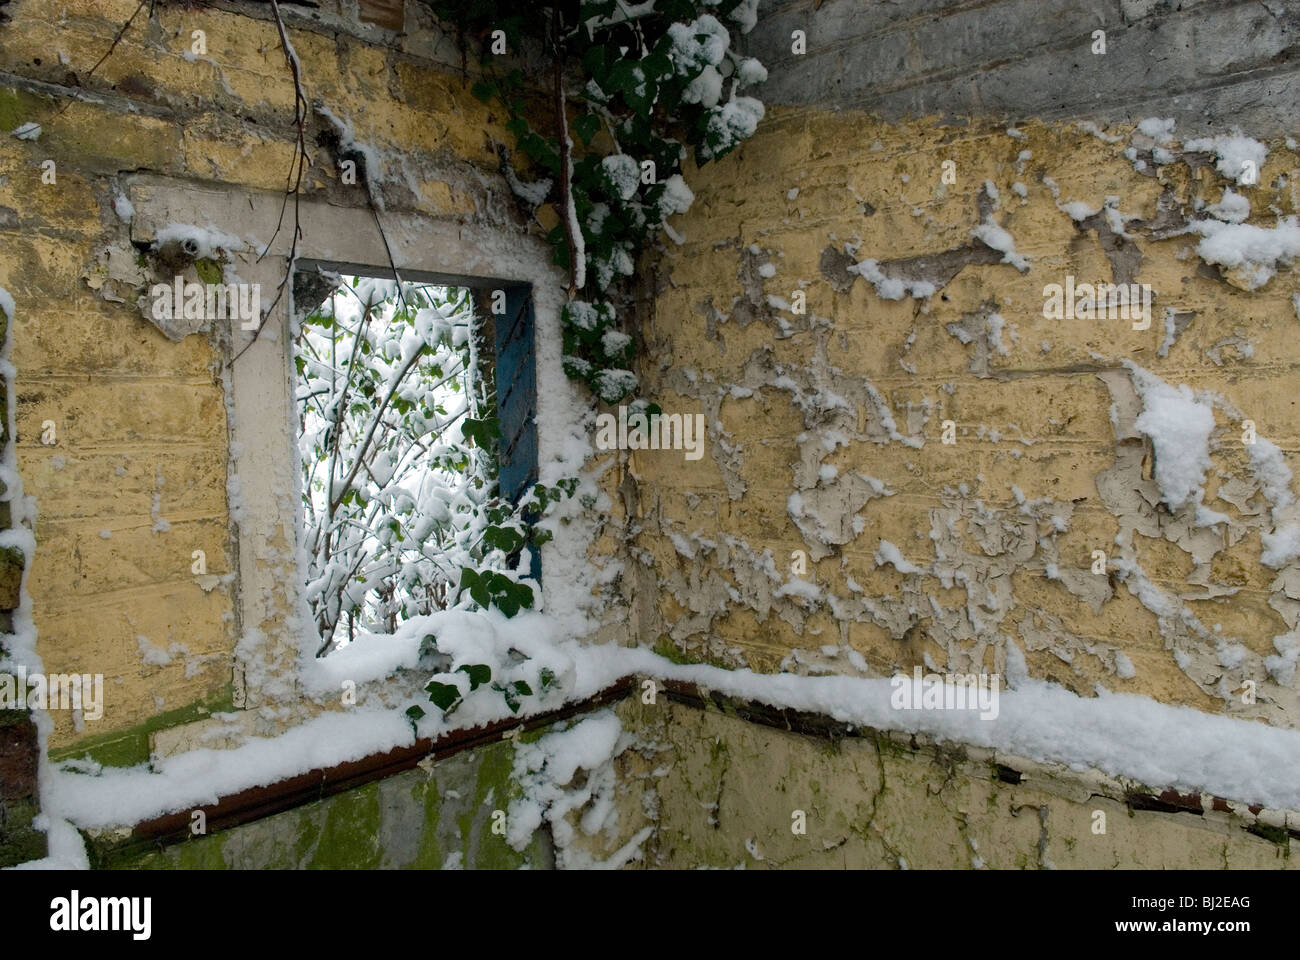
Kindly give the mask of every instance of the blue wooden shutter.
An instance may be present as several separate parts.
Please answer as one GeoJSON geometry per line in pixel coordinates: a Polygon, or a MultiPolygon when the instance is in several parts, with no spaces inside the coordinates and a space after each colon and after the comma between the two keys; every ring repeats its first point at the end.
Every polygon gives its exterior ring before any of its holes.
{"type": "MultiPolygon", "coordinates": [[[[530,285],[506,287],[506,311],[495,316],[497,406],[500,429],[499,462],[499,487],[502,496],[516,504],[538,477],[538,442],[536,420],[537,389],[534,344],[534,318],[530,285]]],[[[534,552],[530,574],[540,581],[540,557],[534,552]]]]}

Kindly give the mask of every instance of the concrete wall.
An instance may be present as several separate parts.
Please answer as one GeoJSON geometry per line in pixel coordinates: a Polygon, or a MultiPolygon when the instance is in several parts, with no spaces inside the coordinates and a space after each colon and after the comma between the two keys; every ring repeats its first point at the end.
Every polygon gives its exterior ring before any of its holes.
{"type": "Polygon", "coordinates": [[[549,868],[555,864],[549,834],[539,832],[530,847],[517,852],[492,827],[492,812],[507,809],[513,787],[510,777],[513,750],[509,742],[499,742],[420,769],[413,770],[226,831],[215,832],[163,847],[121,841],[108,834],[90,838],[96,866],[114,869],[479,869],[549,868]]]}
{"type": "Polygon", "coordinates": [[[913,0],[866,4],[856,0],[769,0],[761,5],[759,23],[749,38],[748,50],[767,65],[771,76],[762,93],[767,103],[865,109],[888,117],[940,115],[961,123],[973,115],[1008,119],[1084,117],[1133,121],[1149,115],[1176,116],[1184,127],[1224,130],[1238,124],[1262,136],[1293,132],[1300,113],[1300,7],[1285,0],[1181,0],[913,0]],[[791,33],[799,29],[807,35],[806,55],[792,54],[791,33]],[[1105,54],[1093,52],[1096,30],[1105,31],[1105,54]]]}
{"type": "Polygon", "coordinates": [[[1168,804],[1139,802],[1129,791],[1138,786],[976,749],[866,731],[845,737],[819,737],[738,719],[731,705],[701,709],[661,699],[656,706],[638,705],[635,723],[652,750],[620,760],[629,771],[637,760],[663,773],[652,782],[658,819],[657,830],[647,844],[642,867],[666,869],[728,868],[767,869],[1294,869],[1290,847],[1300,822],[1275,813],[1257,816],[1243,806],[1177,810],[1168,804]]]}

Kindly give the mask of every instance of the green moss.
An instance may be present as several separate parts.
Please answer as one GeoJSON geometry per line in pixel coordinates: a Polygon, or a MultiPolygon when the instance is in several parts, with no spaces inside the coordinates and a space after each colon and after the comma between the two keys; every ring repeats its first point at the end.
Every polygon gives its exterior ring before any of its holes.
{"type": "Polygon", "coordinates": [[[521,731],[518,737],[518,742],[526,744],[534,743],[553,731],[552,728],[543,726],[527,731],[521,731]]]}
{"type": "Polygon", "coordinates": [[[661,635],[656,642],[652,651],[678,665],[694,664],[702,662],[699,658],[694,658],[680,648],[666,635],[661,635]]]}
{"type": "Polygon", "coordinates": [[[331,798],[295,812],[299,819],[297,829],[293,831],[293,863],[289,865],[295,868],[309,860],[320,840],[321,830],[314,815],[321,807],[333,802],[331,798]]]}
{"type": "Polygon", "coordinates": [[[195,261],[194,266],[199,278],[206,284],[223,284],[223,269],[221,264],[214,259],[204,258],[195,261]]]}
{"type": "Polygon", "coordinates": [[[227,683],[218,693],[211,697],[154,716],[136,726],[82,739],[66,746],[49,750],[49,756],[52,761],[88,757],[104,766],[127,767],[149,762],[150,756],[149,736],[155,731],[173,727],[205,718],[215,713],[233,710],[233,687],[227,683]]]}
{"type": "MultiPolygon", "coordinates": [[[[227,834],[196,837],[161,851],[157,858],[156,869],[207,870],[224,870],[229,868],[224,856],[224,846],[227,834]]],[[[147,865],[142,864],[140,868],[155,868],[154,864],[147,865]]]]}
{"type": "Polygon", "coordinates": [[[1249,832],[1281,847],[1285,856],[1289,857],[1290,847],[1290,835],[1284,827],[1278,827],[1257,822],[1248,828],[1249,832]]]}
{"type": "Polygon", "coordinates": [[[313,869],[378,869],[381,865],[383,850],[380,843],[380,824],[379,783],[374,782],[334,797],[327,803],[328,812],[312,857],[304,866],[313,869]]]}
{"type": "Polygon", "coordinates": [[[0,88],[0,130],[8,132],[27,122],[37,119],[42,107],[41,100],[34,95],[11,88],[0,88]]]}
{"type": "Polygon", "coordinates": [[[526,856],[514,850],[504,836],[492,832],[492,812],[497,809],[507,811],[511,799],[519,794],[519,787],[512,779],[514,752],[513,746],[505,741],[486,748],[479,754],[474,806],[459,818],[464,864],[468,867],[484,869],[518,869],[526,856]],[[483,817],[475,845],[473,824],[476,817],[483,817]]]}
{"type": "Polygon", "coordinates": [[[32,821],[39,813],[39,807],[35,799],[23,798],[4,800],[0,807],[0,867],[12,865],[45,857],[47,852],[46,833],[34,829],[31,825],[32,821]]]}
{"type": "Polygon", "coordinates": [[[424,829],[416,859],[408,866],[413,869],[439,869],[446,860],[436,834],[442,811],[442,796],[436,780],[430,780],[423,783],[413,784],[411,792],[412,802],[423,805],[424,812],[424,829]]]}

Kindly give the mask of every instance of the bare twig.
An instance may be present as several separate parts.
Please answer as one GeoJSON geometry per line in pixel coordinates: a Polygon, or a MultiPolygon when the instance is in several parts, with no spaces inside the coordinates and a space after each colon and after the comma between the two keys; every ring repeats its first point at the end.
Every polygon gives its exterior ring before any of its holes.
{"type": "Polygon", "coordinates": [[[250,340],[232,359],[232,364],[256,342],[292,280],[297,256],[298,243],[302,236],[300,216],[300,190],[309,158],[306,145],[306,121],[308,113],[308,102],[302,85],[301,66],[287,33],[277,0],[269,1],[286,61],[291,73],[295,90],[295,123],[296,129],[295,152],[286,181],[286,189],[276,227],[258,260],[266,255],[282,228],[289,198],[293,197],[294,227],[285,274],[277,287],[276,295],[264,313],[250,340]]]}
{"type": "MultiPolygon", "coordinates": [[[[111,56],[138,15],[147,4],[150,8],[150,16],[152,16],[156,0],[141,0],[133,13],[117,32],[107,50],[87,73],[84,80],[90,80],[102,64],[111,56]]],[[[76,100],[70,100],[56,112],[55,116],[61,116],[76,100]]],[[[77,82],[80,87],[82,83],[82,78],[78,78],[77,82]]]]}
{"type": "MultiPolygon", "coordinates": [[[[409,372],[428,349],[427,344],[421,344],[412,354],[395,380],[379,407],[364,439],[358,451],[354,462],[340,489],[346,493],[361,466],[378,425],[388,405],[409,372]]],[[[329,492],[331,504],[331,513],[341,501],[342,493],[336,497],[332,488],[329,492]]]]}
{"type": "Polygon", "coordinates": [[[577,250],[573,230],[575,225],[571,213],[571,181],[572,171],[566,115],[560,36],[561,25],[558,5],[552,4],[552,45],[554,68],[554,95],[560,157],[561,214],[568,252],[570,280],[569,294],[570,299],[576,294],[578,287],[577,279],[578,275],[577,250]]]}

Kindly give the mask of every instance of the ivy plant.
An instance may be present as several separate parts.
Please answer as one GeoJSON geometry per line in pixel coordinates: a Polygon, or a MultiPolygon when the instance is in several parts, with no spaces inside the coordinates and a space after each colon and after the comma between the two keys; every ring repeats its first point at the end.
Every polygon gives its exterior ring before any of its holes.
{"type": "Polygon", "coordinates": [[[767,78],[763,65],[732,50],[734,34],[747,32],[756,22],[757,0],[566,0],[549,5],[500,3],[489,0],[426,0],[439,21],[454,26],[464,43],[476,45],[485,76],[472,87],[476,97],[504,107],[516,157],[503,151],[503,169],[517,196],[535,210],[549,203],[558,216],[548,235],[557,265],[569,271],[570,299],[562,315],[565,372],[586,383],[604,403],[618,403],[638,387],[631,368],[635,342],[623,329],[637,260],[662,230],[677,241],[667,218],[686,211],[695,198],[681,176],[684,162],[692,155],[697,166],[726,155],[754,133],[764,111],[762,103],[744,92],[767,78]],[[552,67],[549,111],[537,108],[538,78],[506,65],[539,53],[552,67]]]}

